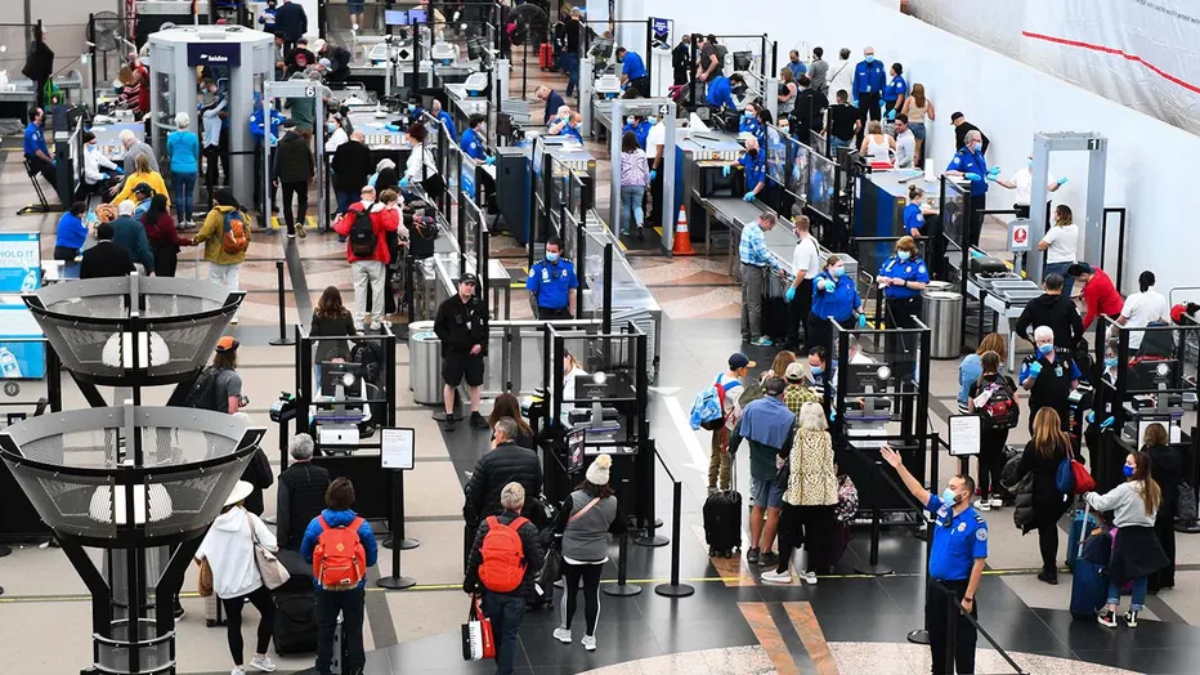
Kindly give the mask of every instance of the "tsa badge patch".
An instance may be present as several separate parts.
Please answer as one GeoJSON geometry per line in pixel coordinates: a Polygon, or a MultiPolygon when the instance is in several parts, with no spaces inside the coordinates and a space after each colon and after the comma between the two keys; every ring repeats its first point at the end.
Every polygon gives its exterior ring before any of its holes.
{"type": "Polygon", "coordinates": [[[980,528],[976,530],[976,539],[982,542],[986,541],[988,536],[986,528],[980,528]]]}

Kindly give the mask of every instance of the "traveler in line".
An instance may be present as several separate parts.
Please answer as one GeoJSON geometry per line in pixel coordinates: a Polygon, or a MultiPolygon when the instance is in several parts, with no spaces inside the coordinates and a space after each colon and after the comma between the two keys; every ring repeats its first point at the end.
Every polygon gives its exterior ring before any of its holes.
{"type": "Polygon", "coordinates": [[[223,336],[218,340],[211,366],[217,379],[214,386],[216,392],[214,409],[218,412],[227,412],[232,415],[238,413],[240,408],[248,404],[248,399],[243,399],[243,384],[241,376],[237,372],[238,359],[237,352],[240,345],[239,341],[231,336],[223,336]]]}
{"type": "Polygon", "coordinates": [[[586,470],[584,480],[563,505],[554,526],[556,539],[561,545],[565,583],[562,605],[561,624],[553,631],[553,638],[564,644],[570,644],[572,640],[571,624],[577,608],[577,595],[581,582],[584,596],[585,630],[582,644],[586,651],[596,651],[596,629],[600,608],[599,589],[601,573],[608,560],[608,533],[621,536],[627,528],[610,485],[612,457],[600,454],[586,470]]]}
{"type": "Polygon", "coordinates": [[[838,485],[832,442],[821,403],[810,401],[804,403],[797,419],[798,429],[791,445],[780,450],[777,463],[780,468],[789,467],[781,502],[782,510],[779,526],[780,549],[776,570],[762,573],[762,581],[773,583],[792,583],[789,568],[793,551],[803,546],[808,556],[805,568],[796,571],[805,583],[813,586],[818,582],[817,573],[830,573],[836,562],[833,558],[835,517],[834,508],[838,501],[838,485]]]}
{"type": "Polygon", "coordinates": [[[910,130],[907,115],[900,114],[895,116],[894,131],[896,156],[895,167],[911,169],[917,166],[915,155],[916,151],[916,137],[910,130]]]}
{"type": "Polygon", "coordinates": [[[722,410],[724,417],[719,427],[711,431],[710,454],[710,462],[708,472],[708,490],[710,494],[718,490],[726,491],[730,489],[731,472],[732,468],[728,445],[730,432],[736,425],[742,411],[738,402],[748,384],[749,370],[757,365],[744,354],[739,352],[731,355],[727,363],[728,369],[717,376],[714,385],[723,389],[724,395],[722,410]]]}
{"type": "Polygon", "coordinates": [[[1060,204],[1055,207],[1053,225],[1038,244],[1038,249],[1046,255],[1044,270],[1044,275],[1057,274],[1064,278],[1062,294],[1067,299],[1071,298],[1075,278],[1068,274],[1070,267],[1076,263],[1079,234],[1079,227],[1073,223],[1073,215],[1070,207],[1064,204],[1060,204]]]}
{"type": "Polygon", "coordinates": [[[498,422],[505,417],[513,419],[517,426],[516,437],[512,440],[518,447],[531,449],[535,447],[534,434],[530,426],[522,416],[520,402],[516,396],[509,392],[504,392],[494,399],[492,412],[488,419],[488,424],[494,431],[498,422]]]}
{"type": "Polygon", "coordinates": [[[135,204],[131,201],[123,201],[117,207],[119,216],[111,223],[114,233],[113,242],[128,251],[132,259],[141,266],[142,271],[147,275],[153,275],[155,269],[154,258],[144,226],[135,213],[135,204]]]}
{"type": "Polygon", "coordinates": [[[1059,273],[1049,273],[1043,280],[1043,293],[1028,304],[1022,312],[1014,327],[1015,333],[1024,340],[1034,342],[1029,336],[1029,329],[1047,325],[1055,335],[1054,346],[1068,354],[1073,353],[1075,346],[1084,335],[1083,324],[1074,303],[1064,292],[1064,279],[1059,273]]]}
{"type": "Polygon", "coordinates": [[[128,252],[124,247],[114,243],[114,229],[111,223],[101,222],[96,228],[97,244],[83,253],[80,265],[79,276],[81,280],[98,278],[119,277],[127,276],[137,270],[128,252]]]}
{"type": "MultiPolygon", "coordinates": [[[[543,476],[538,454],[528,446],[523,446],[516,443],[521,429],[514,418],[500,418],[495,424],[489,451],[478,460],[470,479],[464,489],[464,499],[463,514],[466,525],[474,532],[486,517],[502,513],[501,494],[505,485],[515,481],[523,487],[527,494],[540,495],[542,491],[543,476]]],[[[530,500],[526,516],[532,519],[536,505],[530,500]]]]}
{"type": "MultiPolygon", "coordinates": [[[[310,336],[323,338],[352,337],[358,333],[352,314],[344,305],[340,291],[336,286],[329,286],[323,292],[313,313],[310,328],[310,336]]],[[[321,339],[316,342],[313,359],[315,365],[337,360],[346,361],[350,355],[350,344],[348,340],[330,339],[321,339]]]]}
{"type": "MultiPolygon", "coordinates": [[[[250,483],[253,488],[252,492],[244,501],[244,506],[246,510],[255,515],[261,517],[265,511],[264,491],[274,484],[274,473],[264,450],[259,445],[252,454],[250,461],[243,470],[241,480],[250,483]]],[[[233,415],[242,419],[248,427],[254,426],[254,422],[248,413],[240,411],[233,415]]]]}
{"type": "Polygon", "coordinates": [[[153,268],[155,275],[161,277],[175,277],[179,252],[182,247],[192,245],[191,239],[180,237],[176,221],[171,214],[166,195],[156,193],[151,200],[151,206],[142,217],[142,221],[154,261],[153,268]]]}
{"type": "Polygon", "coordinates": [[[414,182],[422,187],[428,199],[434,201],[440,200],[446,189],[445,181],[438,170],[436,161],[427,143],[428,137],[428,131],[424,125],[417,123],[409,127],[408,136],[412,149],[407,161],[405,172],[399,183],[399,188],[406,189],[414,182]]]}
{"type": "Polygon", "coordinates": [[[143,185],[147,185],[156,194],[168,194],[164,181],[160,174],[153,168],[148,155],[140,155],[135,161],[136,168],[134,172],[127,175],[123,187],[112,200],[113,204],[118,206],[134,197],[135,190],[143,185]]]}
{"type": "Polygon", "coordinates": [[[829,148],[829,155],[833,158],[837,157],[839,148],[850,148],[863,126],[858,117],[858,109],[849,104],[849,93],[844,89],[838,89],[836,93],[836,103],[828,107],[827,112],[828,119],[825,128],[828,132],[829,148]]]}
{"type": "Polygon", "coordinates": [[[282,207],[288,238],[306,237],[305,227],[308,207],[308,190],[315,176],[314,157],[306,139],[299,134],[294,120],[289,119],[283,123],[284,133],[278,144],[274,157],[273,178],[273,185],[281,186],[282,198],[282,207]],[[293,195],[297,206],[297,211],[293,212],[293,195]]]}
{"type": "Polygon", "coordinates": [[[773,212],[767,211],[745,227],[740,238],[739,248],[740,274],[742,285],[742,299],[741,330],[743,342],[749,342],[755,346],[770,346],[774,343],[769,337],[763,334],[762,317],[763,302],[767,291],[768,281],[767,275],[769,269],[782,276],[783,272],[782,267],[767,247],[764,235],[776,226],[776,218],[773,212]]]}
{"type": "MultiPolygon", "coordinates": [[[[1153,271],[1145,270],[1138,276],[1139,292],[1131,295],[1127,298],[1116,323],[1128,329],[1141,328],[1154,323],[1166,323],[1170,322],[1168,300],[1154,289],[1156,279],[1153,271]]],[[[1146,333],[1139,330],[1129,330],[1128,345],[1131,356],[1139,349],[1146,333]]],[[[1109,331],[1115,336],[1119,333],[1114,325],[1109,331]]]]}
{"type": "Polygon", "coordinates": [[[620,236],[629,236],[632,231],[631,225],[636,225],[638,240],[644,239],[644,216],[642,206],[646,188],[650,183],[646,153],[638,145],[637,136],[630,130],[622,136],[621,175],[621,203],[620,236]]]}
{"type": "Polygon", "coordinates": [[[784,490],[775,483],[777,472],[775,456],[790,447],[795,430],[796,416],[783,404],[782,397],[787,386],[783,379],[776,377],[766,383],[764,397],[746,406],[730,437],[729,452],[732,457],[737,451],[743,438],[749,442],[751,475],[750,492],[752,503],[750,518],[750,547],[746,556],[748,564],[769,566],[778,563],[778,556],[773,551],[784,490]]]}
{"type": "Polygon", "coordinates": [[[924,84],[914,83],[911,90],[911,94],[905,98],[901,111],[907,118],[908,122],[907,126],[915,138],[915,167],[924,169],[924,152],[927,135],[926,120],[936,121],[936,114],[933,102],[926,97],[924,84]]]}
{"type": "MultiPolygon", "coordinates": [[[[780,76],[779,93],[777,94],[778,108],[778,112],[780,119],[784,119],[793,113],[798,93],[797,77],[790,67],[785,66],[780,72],[780,76]]],[[[798,64],[803,67],[803,63],[798,64]]]]}
{"type": "Polygon", "coordinates": [[[455,404],[455,390],[465,378],[469,389],[470,409],[470,425],[477,429],[488,429],[488,424],[479,411],[481,399],[481,386],[483,382],[488,331],[487,326],[487,309],[484,302],[476,294],[478,280],[474,274],[466,273],[459,280],[457,293],[444,301],[439,307],[434,322],[434,330],[442,345],[442,363],[443,399],[445,415],[444,431],[454,431],[456,421],[455,404]]]}
{"type": "Polygon", "coordinates": [[[260,545],[271,551],[277,550],[276,537],[259,518],[245,509],[244,502],[254,487],[245,481],[239,481],[225,502],[224,508],[209,530],[195,555],[196,562],[207,561],[212,573],[214,593],[222,604],[227,622],[227,639],[234,666],[231,675],[245,675],[244,646],[242,632],[243,607],[249,602],[260,612],[255,653],[249,665],[256,670],[267,672],[276,671],[276,666],[267,654],[273,632],[275,607],[269,589],[265,586],[256,562],[255,545],[260,545]]]}
{"type": "Polygon", "coordinates": [[[1071,438],[1064,432],[1057,412],[1052,408],[1044,408],[1038,411],[1032,423],[1032,440],[1028,442],[1021,457],[1018,470],[1019,479],[1032,472],[1033,517],[1031,522],[1022,527],[1023,533],[1036,528],[1038,532],[1039,545],[1042,561],[1042,570],[1038,575],[1039,580],[1052,585],[1057,585],[1058,522],[1069,506],[1068,497],[1057,488],[1056,475],[1059,466],[1071,451],[1071,438]]]}
{"type": "Polygon", "coordinates": [[[956,112],[951,115],[951,122],[955,130],[956,143],[955,144],[956,151],[965,148],[970,141],[969,135],[972,131],[978,133],[980,143],[979,154],[985,154],[990,145],[990,140],[978,127],[967,121],[962,112],[956,112]]]}
{"type": "Polygon", "coordinates": [[[829,89],[828,80],[829,64],[823,60],[823,56],[824,52],[823,48],[818,46],[812,50],[812,60],[809,66],[808,76],[811,81],[811,87],[823,96],[827,98],[829,89]]]}
{"type": "Polygon", "coordinates": [[[279,548],[299,551],[303,541],[305,532],[310,522],[319,516],[325,505],[325,495],[331,482],[328,470],[311,462],[314,452],[314,442],[309,434],[302,433],[294,436],[289,443],[289,453],[293,462],[279,475],[277,497],[277,527],[279,548]]]}
{"type": "Polygon", "coordinates": [[[785,379],[787,385],[783,397],[784,405],[799,418],[806,403],[822,403],[822,396],[810,386],[811,380],[808,374],[805,362],[795,361],[787,365],[785,379]]]}
{"type": "Polygon", "coordinates": [[[363,187],[367,185],[370,172],[371,150],[364,145],[365,135],[361,130],[355,130],[350,136],[348,141],[338,146],[333,156],[332,165],[337,202],[337,214],[345,214],[349,209],[350,205],[357,200],[363,187]]]}
{"type": "Polygon", "coordinates": [[[176,222],[181,226],[193,226],[194,192],[199,169],[200,143],[196,134],[190,130],[191,120],[189,113],[181,112],[175,116],[176,130],[167,135],[167,153],[170,158],[170,168],[176,213],[176,222]]]}
{"type": "Polygon", "coordinates": [[[810,232],[810,221],[805,215],[793,216],[794,231],[798,238],[793,252],[792,263],[794,278],[789,289],[785,293],[785,298],[788,304],[788,327],[787,346],[798,349],[805,344],[807,336],[807,319],[812,307],[813,293],[813,282],[820,270],[820,261],[817,240],[810,232]]]}
{"type": "MultiPolygon", "coordinates": [[[[215,196],[215,205],[206,217],[204,223],[193,239],[194,244],[205,243],[204,257],[209,263],[209,280],[222,284],[231,292],[239,291],[239,267],[245,262],[251,238],[251,222],[229,189],[220,189],[215,196]]],[[[231,324],[238,324],[238,319],[236,315],[231,319],[231,324]]]]}
{"type": "MultiPolygon", "coordinates": [[[[981,430],[979,468],[981,499],[975,504],[981,512],[1002,507],[1006,492],[1001,485],[1001,475],[1005,461],[1004,451],[1009,433],[1009,428],[991,428],[985,421],[981,430]]],[[[1011,377],[1002,373],[1002,362],[999,352],[987,350],[979,358],[980,375],[968,386],[967,410],[969,414],[982,414],[993,396],[1007,397],[1011,402],[1013,415],[1018,415],[1017,388],[1011,377]],[[977,403],[986,391],[988,398],[981,403],[977,403]]]]}
{"type": "Polygon", "coordinates": [[[1084,333],[1091,327],[1093,322],[1102,315],[1114,320],[1118,319],[1125,301],[1115,287],[1112,280],[1106,272],[1085,262],[1080,262],[1069,267],[1066,273],[1077,281],[1084,284],[1082,294],[1086,307],[1086,313],[1082,320],[1084,333]]]}
{"type": "MultiPolygon", "coordinates": [[[[370,330],[377,331],[382,330],[385,313],[385,283],[386,269],[391,260],[387,239],[388,234],[399,232],[402,227],[399,194],[394,190],[386,189],[379,193],[379,201],[375,202],[376,190],[368,186],[361,189],[361,201],[352,205],[334,225],[334,231],[346,241],[346,257],[350,264],[355,294],[354,324],[357,331],[363,331],[367,320],[368,297],[370,304],[370,330]]],[[[407,228],[400,235],[407,236],[407,228]]]]}
{"type": "Polygon", "coordinates": [[[1143,440],[1142,452],[1150,456],[1151,479],[1159,485],[1162,497],[1161,504],[1156,516],[1154,527],[1155,534],[1169,562],[1166,566],[1149,576],[1148,593],[1157,594],[1160,590],[1174,588],[1175,581],[1176,548],[1174,522],[1178,511],[1180,487],[1185,484],[1183,455],[1178,447],[1170,445],[1168,432],[1161,423],[1148,424],[1143,440]]]}

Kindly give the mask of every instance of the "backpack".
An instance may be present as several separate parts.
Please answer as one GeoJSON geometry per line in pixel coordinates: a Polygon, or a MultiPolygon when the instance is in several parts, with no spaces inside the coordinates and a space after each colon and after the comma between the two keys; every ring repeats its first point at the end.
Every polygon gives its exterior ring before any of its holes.
{"type": "Polygon", "coordinates": [[[348,232],[348,239],[351,251],[356,258],[373,258],[376,250],[378,240],[370,213],[368,209],[364,209],[358,212],[348,232]]]}
{"type": "Polygon", "coordinates": [[[325,591],[347,591],[356,589],[367,573],[366,554],[359,537],[358,532],[364,521],[362,517],[357,517],[345,527],[332,528],[321,514],[317,519],[322,529],[313,552],[313,575],[325,591]]]}
{"type": "Polygon", "coordinates": [[[239,211],[235,209],[226,213],[224,217],[223,233],[221,242],[224,252],[235,255],[243,252],[249,247],[249,230],[246,217],[239,211]]]}
{"type": "Polygon", "coordinates": [[[1020,410],[1015,397],[1015,393],[1008,383],[1007,379],[1003,379],[999,382],[983,383],[982,376],[978,382],[981,386],[981,390],[990,393],[989,399],[982,407],[977,409],[982,419],[982,425],[985,430],[1009,430],[1017,427],[1020,417],[1020,410]]]}
{"type": "Polygon", "coordinates": [[[859,504],[859,494],[855,485],[848,475],[838,477],[837,503],[834,508],[836,518],[839,523],[848,523],[852,521],[858,510],[859,504]]]}
{"type": "Polygon", "coordinates": [[[209,365],[201,371],[189,390],[180,397],[173,396],[168,402],[169,406],[175,405],[183,407],[210,410],[225,411],[217,409],[216,402],[217,369],[209,365]]]}
{"type": "Polygon", "coordinates": [[[488,531],[483,540],[480,551],[482,561],[479,567],[479,579],[487,590],[498,593],[509,593],[519,588],[524,578],[526,567],[523,545],[518,530],[530,520],[520,516],[506,526],[500,523],[496,516],[488,516],[488,531]]]}
{"type": "MultiPolygon", "coordinates": [[[[701,391],[694,401],[690,415],[690,421],[693,431],[701,428],[711,431],[717,430],[724,426],[727,416],[725,412],[725,393],[731,383],[723,382],[718,378],[714,383],[701,391]]],[[[738,384],[734,380],[731,384],[738,384]]]]}

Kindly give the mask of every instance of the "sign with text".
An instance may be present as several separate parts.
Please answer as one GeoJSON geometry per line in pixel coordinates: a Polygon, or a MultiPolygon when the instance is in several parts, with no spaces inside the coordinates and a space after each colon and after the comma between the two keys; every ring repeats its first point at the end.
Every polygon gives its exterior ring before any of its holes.
{"type": "Polygon", "coordinates": [[[653,34],[655,40],[661,43],[669,43],[669,20],[664,18],[651,18],[653,34]]]}
{"type": "Polygon", "coordinates": [[[232,67],[240,66],[241,43],[231,43],[219,42],[217,43],[188,43],[187,48],[187,62],[189,66],[209,66],[232,67]]]}
{"type": "Polygon", "coordinates": [[[412,470],[415,465],[415,430],[410,428],[383,428],[381,432],[381,453],[382,469],[412,470]]]}

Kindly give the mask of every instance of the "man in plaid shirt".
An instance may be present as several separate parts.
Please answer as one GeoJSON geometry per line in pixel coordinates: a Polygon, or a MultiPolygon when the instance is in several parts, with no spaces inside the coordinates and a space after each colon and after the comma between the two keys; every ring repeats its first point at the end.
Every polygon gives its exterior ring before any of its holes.
{"type": "Polygon", "coordinates": [[[745,226],[741,234],[739,246],[740,270],[742,285],[742,299],[741,328],[743,340],[757,346],[769,346],[773,344],[770,338],[762,334],[762,315],[763,299],[767,292],[767,273],[769,268],[782,275],[782,268],[766,246],[765,233],[776,226],[776,215],[771,212],[763,212],[756,221],[745,226]]]}

